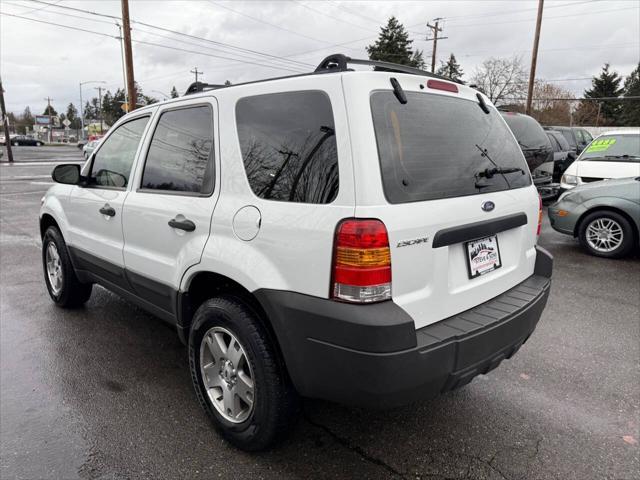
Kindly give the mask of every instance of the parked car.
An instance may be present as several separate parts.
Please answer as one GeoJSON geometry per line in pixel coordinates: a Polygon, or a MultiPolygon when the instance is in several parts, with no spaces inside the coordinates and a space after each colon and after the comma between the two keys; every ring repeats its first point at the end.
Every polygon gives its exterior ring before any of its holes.
{"type": "Polygon", "coordinates": [[[88,159],[91,154],[95,149],[99,143],[99,140],[90,140],[83,148],[83,154],[86,160],[87,159],[88,159]]]}
{"type": "Polygon", "coordinates": [[[540,124],[534,118],[520,113],[509,111],[501,111],[502,116],[513,133],[524,155],[530,170],[533,172],[541,165],[548,162],[553,162],[554,152],[551,143],[540,124]]]}
{"type": "MultiPolygon", "coordinates": [[[[5,135],[0,135],[0,145],[6,145],[6,139],[5,135]]],[[[11,140],[15,138],[18,135],[14,134],[10,134],[10,138],[11,140]]]]}
{"type": "Polygon", "coordinates": [[[607,132],[597,137],[567,169],[564,173],[561,180],[561,189],[568,190],[582,184],[613,178],[622,178],[640,176],[640,129],[631,129],[633,130],[616,131],[607,132]]]}
{"type": "Polygon", "coordinates": [[[32,137],[24,135],[18,135],[11,138],[11,146],[43,146],[44,142],[32,137]]]}
{"type": "Polygon", "coordinates": [[[557,203],[549,207],[549,216],[552,227],[559,232],[573,236],[579,239],[581,245],[592,255],[610,258],[620,258],[629,254],[638,244],[640,236],[640,177],[596,182],[578,187],[562,195],[557,203]]]}
{"type": "Polygon", "coordinates": [[[578,149],[578,154],[582,152],[589,144],[593,139],[592,135],[585,129],[580,127],[570,127],[573,131],[576,138],[578,149]]]}
{"type": "Polygon", "coordinates": [[[488,98],[474,89],[410,67],[366,60],[355,61],[386,71],[352,71],[350,58],[337,54],[324,60],[314,73],[215,88],[201,85],[185,96],[137,109],[117,121],[82,168],[78,164],[57,165],[52,174],[57,183],[44,196],[40,216],[44,278],[51,300],[60,307],[80,306],[90,298],[93,283],[99,283],[171,323],[188,347],[190,373],[197,397],[219,431],[236,446],[253,451],[270,445],[295,418],[298,395],[375,408],[407,404],[460,387],[512,356],[533,333],[548,298],[553,257],[536,245],[543,211],[522,153],[504,121],[488,98]]]}
{"type": "Polygon", "coordinates": [[[551,126],[545,125],[543,128],[546,130],[554,130],[561,133],[567,141],[569,145],[576,155],[579,155],[587,144],[583,143],[585,138],[586,138],[582,132],[588,134],[590,133],[581,128],[573,127],[555,126],[551,126]]]}
{"type": "Polygon", "coordinates": [[[548,162],[538,167],[538,170],[552,176],[553,182],[559,183],[561,178],[562,174],[576,158],[575,152],[571,148],[565,138],[560,132],[553,130],[546,130],[546,133],[553,147],[553,162],[548,162]]]}

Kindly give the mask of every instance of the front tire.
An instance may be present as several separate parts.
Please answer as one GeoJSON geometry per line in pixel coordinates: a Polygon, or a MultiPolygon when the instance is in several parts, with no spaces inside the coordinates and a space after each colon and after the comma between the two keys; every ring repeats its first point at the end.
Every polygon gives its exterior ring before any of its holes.
{"type": "Polygon", "coordinates": [[[78,279],[68,254],[66,244],[59,230],[52,226],[47,229],[43,238],[42,247],[42,257],[45,282],[50,296],[56,305],[65,308],[69,308],[81,306],[90,298],[92,290],[92,284],[81,283],[78,279]]]}
{"type": "Polygon", "coordinates": [[[201,405],[212,421],[217,430],[231,443],[242,450],[251,451],[263,450],[271,446],[285,433],[296,418],[297,410],[297,396],[279,359],[272,341],[254,309],[241,299],[231,295],[223,295],[204,302],[194,315],[193,324],[189,337],[189,359],[192,381],[201,405]]]}
{"type": "Polygon", "coordinates": [[[580,243],[587,251],[593,255],[606,258],[621,258],[627,255],[632,251],[635,241],[633,228],[629,221],[623,216],[613,211],[597,211],[589,214],[581,221],[578,234],[580,243]]]}

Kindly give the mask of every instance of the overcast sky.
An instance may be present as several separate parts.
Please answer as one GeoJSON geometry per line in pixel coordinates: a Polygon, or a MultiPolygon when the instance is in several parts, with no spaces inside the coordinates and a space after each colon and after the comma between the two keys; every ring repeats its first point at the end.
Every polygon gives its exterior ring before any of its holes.
{"type": "MultiPolygon", "coordinates": [[[[160,98],[174,86],[182,93],[193,80],[190,70],[197,66],[204,74],[203,80],[210,83],[238,82],[311,70],[329,53],[344,53],[353,57],[366,58],[365,47],[374,41],[381,25],[393,14],[409,29],[415,48],[424,50],[425,61],[431,61],[431,42],[426,41],[426,23],[442,16],[443,36],[449,37],[438,42],[438,58],[443,59],[453,52],[461,63],[467,79],[481,61],[491,56],[521,55],[528,69],[535,26],[537,1],[354,1],[308,0],[300,1],[130,0],[130,13],[133,20],[207,39],[213,42],[180,36],[136,23],[132,24],[135,77],[145,93],[160,98]],[[251,50],[258,53],[231,49],[227,45],[251,50]]],[[[120,17],[120,0],[44,0],[56,6],[24,0],[0,0],[0,12],[102,33],[106,36],[64,28],[5,15],[0,16],[0,68],[5,91],[7,110],[19,113],[28,105],[34,114],[42,112],[46,105],[45,97],[50,96],[56,109],[63,112],[69,102],[79,104],[79,82],[102,80],[111,91],[123,86],[121,51],[114,19],[88,14],[93,12],[120,17]],[[83,11],[71,11],[58,7],[73,7],[83,11]]],[[[605,61],[625,77],[640,60],[640,0],[546,0],[543,19],[537,77],[552,80],[578,95],[591,84],[588,77],[598,74],[605,61]]],[[[84,100],[94,95],[97,83],[83,86],[84,100]]]]}

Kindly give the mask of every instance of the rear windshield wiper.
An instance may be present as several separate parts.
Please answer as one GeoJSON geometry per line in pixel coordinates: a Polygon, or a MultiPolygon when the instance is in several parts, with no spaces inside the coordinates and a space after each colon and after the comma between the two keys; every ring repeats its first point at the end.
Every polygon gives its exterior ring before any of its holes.
{"type": "Polygon", "coordinates": [[[513,168],[503,168],[496,167],[492,168],[488,168],[484,170],[479,172],[476,174],[478,178],[484,177],[488,179],[493,177],[496,174],[505,174],[521,172],[524,176],[525,172],[523,169],[515,167],[513,168]]]}

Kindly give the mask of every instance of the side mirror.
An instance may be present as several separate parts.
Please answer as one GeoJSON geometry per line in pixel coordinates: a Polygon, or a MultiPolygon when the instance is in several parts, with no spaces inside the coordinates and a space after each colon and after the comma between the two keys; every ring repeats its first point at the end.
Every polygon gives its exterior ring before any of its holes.
{"type": "Polygon", "coordinates": [[[64,164],[58,165],[53,169],[52,178],[56,183],[75,185],[79,184],[81,179],[80,170],[80,165],[74,164],[64,164]]]}

